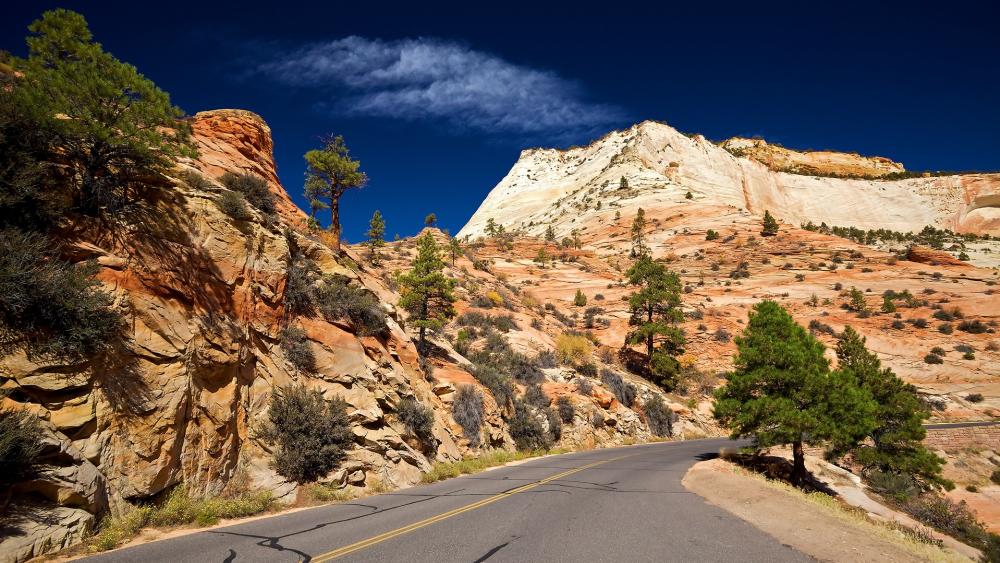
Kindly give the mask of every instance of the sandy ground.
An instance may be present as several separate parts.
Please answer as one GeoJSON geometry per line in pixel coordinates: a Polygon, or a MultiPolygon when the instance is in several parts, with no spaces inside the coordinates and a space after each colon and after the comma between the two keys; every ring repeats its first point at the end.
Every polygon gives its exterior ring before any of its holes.
{"type": "Polygon", "coordinates": [[[683,486],[714,504],[740,517],[782,542],[821,561],[867,562],[906,561],[969,561],[962,556],[927,545],[913,544],[870,523],[839,517],[832,512],[774,484],[739,473],[736,467],[725,461],[717,459],[695,464],[683,479],[683,486]]]}

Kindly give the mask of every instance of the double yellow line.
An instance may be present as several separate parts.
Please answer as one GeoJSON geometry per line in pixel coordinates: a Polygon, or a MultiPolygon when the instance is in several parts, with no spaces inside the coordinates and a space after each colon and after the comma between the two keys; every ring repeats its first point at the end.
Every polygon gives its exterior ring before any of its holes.
{"type": "Polygon", "coordinates": [[[630,454],[596,462],[563,472],[546,478],[443,513],[373,537],[318,555],[310,560],[314,563],[322,563],[372,546],[382,542],[408,533],[418,529],[485,506],[517,494],[585,470],[610,462],[639,454],[630,454]]]}

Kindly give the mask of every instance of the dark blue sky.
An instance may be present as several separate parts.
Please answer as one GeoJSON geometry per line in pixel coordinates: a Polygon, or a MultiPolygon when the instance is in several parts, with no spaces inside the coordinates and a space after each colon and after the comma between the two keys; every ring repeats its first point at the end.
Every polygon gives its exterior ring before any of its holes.
{"type": "Polygon", "coordinates": [[[45,9],[62,6],[84,13],[97,40],[119,58],[134,64],[189,113],[216,108],[245,108],[261,114],[272,127],[280,178],[301,205],[302,156],[324,133],[342,133],[371,180],[366,188],[344,196],[342,214],[346,238],[359,241],[375,208],[387,216],[387,236],[414,234],[426,213],[436,212],[443,226],[455,233],[526,146],[583,144],[608,130],[652,118],[714,139],[755,134],[791,147],[840,149],[892,157],[914,170],[997,170],[1000,166],[1000,12],[993,2],[949,2],[922,9],[915,3],[711,3],[643,8],[637,3],[498,4],[480,9],[470,2],[432,8],[428,3],[334,2],[308,7],[291,2],[253,4],[173,1],[159,4],[99,2],[16,2],[6,7],[0,25],[0,47],[23,55],[25,27],[45,9]]]}

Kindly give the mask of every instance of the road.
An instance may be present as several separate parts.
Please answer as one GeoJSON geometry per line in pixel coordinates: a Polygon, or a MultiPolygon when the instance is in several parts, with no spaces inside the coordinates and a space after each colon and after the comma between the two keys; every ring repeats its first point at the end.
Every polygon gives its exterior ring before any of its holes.
{"type": "Polygon", "coordinates": [[[706,504],[699,496],[686,491],[680,482],[689,466],[733,442],[717,439],[653,444],[582,452],[550,457],[341,504],[319,507],[163,540],[87,558],[87,562],[212,561],[345,561],[470,562],[733,561],[801,562],[810,559],[723,510],[706,504]]]}

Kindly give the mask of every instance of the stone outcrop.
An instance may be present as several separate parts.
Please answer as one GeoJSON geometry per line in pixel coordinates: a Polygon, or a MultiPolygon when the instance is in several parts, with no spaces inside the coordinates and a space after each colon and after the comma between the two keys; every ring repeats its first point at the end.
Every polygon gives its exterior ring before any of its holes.
{"type": "Polygon", "coordinates": [[[856,154],[831,151],[796,151],[774,144],[770,144],[762,139],[751,139],[735,137],[722,142],[720,146],[735,155],[744,156],[765,164],[770,170],[806,175],[874,179],[905,172],[904,165],[883,157],[867,157],[856,154]]]}

